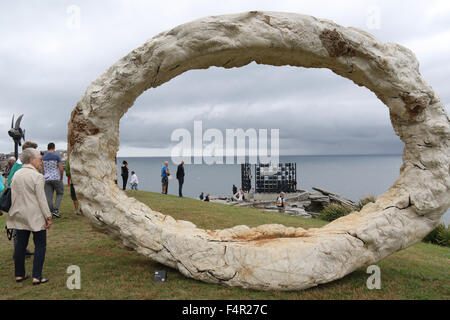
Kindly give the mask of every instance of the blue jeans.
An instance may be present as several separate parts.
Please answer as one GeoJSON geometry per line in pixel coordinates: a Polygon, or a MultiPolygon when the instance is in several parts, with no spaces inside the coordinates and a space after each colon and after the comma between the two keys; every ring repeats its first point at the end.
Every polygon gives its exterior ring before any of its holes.
{"type": "MultiPolygon", "coordinates": [[[[14,252],[15,270],[15,277],[25,277],[25,251],[27,247],[31,231],[27,230],[16,230],[16,234],[17,242],[14,252]]],[[[42,277],[42,273],[43,265],[45,260],[46,248],[46,229],[38,232],[33,232],[33,239],[35,246],[35,250],[33,264],[33,268],[32,277],[39,279],[42,277]]]]}
{"type": "Polygon", "coordinates": [[[131,190],[139,190],[137,188],[138,184],[137,183],[133,183],[129,186],[131,186],[131,190]]]}

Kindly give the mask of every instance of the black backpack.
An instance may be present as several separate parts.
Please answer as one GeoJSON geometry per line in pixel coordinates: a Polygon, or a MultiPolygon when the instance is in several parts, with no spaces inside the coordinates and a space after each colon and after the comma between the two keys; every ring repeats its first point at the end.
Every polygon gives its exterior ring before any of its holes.
{"type": "Polygon", "coordinates": [[[0,198],[0,211],[9,212],[11,205],[11,189],[9,186],[3,193],[0,198]]]}

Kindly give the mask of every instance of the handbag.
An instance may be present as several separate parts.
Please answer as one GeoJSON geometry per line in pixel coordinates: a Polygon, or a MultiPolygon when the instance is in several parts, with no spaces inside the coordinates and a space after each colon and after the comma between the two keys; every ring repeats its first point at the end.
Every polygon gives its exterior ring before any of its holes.
{"type": "Polygon", "coordinates": [[[1,196],[0,199],[0,211],[9,212],[9,211],[11,207],[11,189],[12,188],[8,187],[1,196]]]}
{"type": "MultiPolygon", "coordinates": [[[[11,207],[11,189],[12,188],[8,187],[1,196],[0,199],[0,211],[9,212],[9,211],[11,207]]],[[[11,240],[13,236],[13,231],[12,229],[8,229],[6,225],[5,227],[6,231],[8,240],[11,240]]]]}

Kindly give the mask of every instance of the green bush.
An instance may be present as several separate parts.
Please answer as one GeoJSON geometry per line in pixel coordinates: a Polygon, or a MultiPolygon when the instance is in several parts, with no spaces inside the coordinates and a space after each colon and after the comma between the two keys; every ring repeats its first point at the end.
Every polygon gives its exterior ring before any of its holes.
{"type": "Polygon", "coordinates": [[[331,204],[326,207],[319,213],[318,217],[319,219],[331,222],[339,218],[347,215],[351,213],[353,209],[344,206],[335,204],[331,204]]]}
{"type": "Polygon", "coordinates": [[[438,226],[423,239],[424,242],[427,242],[443,246],[450,247],[450,228],[445,226],[444,224],[441,224],[438,226]]]}
{"type": "Polygon", "coordinates": [[[369,196],[368,196],[361,198],[358,204],[358,207],[360,211],[365,205],[367,205],[369,203],[375,203],[376,201],[375,197],[371,195],[369,196]]]}

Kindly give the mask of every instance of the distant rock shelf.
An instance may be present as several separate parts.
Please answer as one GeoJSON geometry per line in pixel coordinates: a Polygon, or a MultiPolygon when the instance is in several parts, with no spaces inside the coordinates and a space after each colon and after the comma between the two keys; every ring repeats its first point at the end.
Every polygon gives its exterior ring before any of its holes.
{"type": "MultiPolygon", "coordinates": [[[[286,194],[286,208],[283,212],[288,215],[309,218],[315,217],[327,206],[331,204],[338,204],[357,210],[358,206],[355,202],[336,193],[326,190],[314,187],[313,190],[318,192],[316,194],[305,190],[299,190],[295,193],[286,194]]],[[[211,202],[225,204],[234,206],[255,208],[271,212],[279,212],[278,208],[276,205],[276,201],[279,194],[275,193],[265,193],[261,194],[245,194],[245,201],[237,201],[230,197],[216,197],[211,199],[211,202]]]]}

